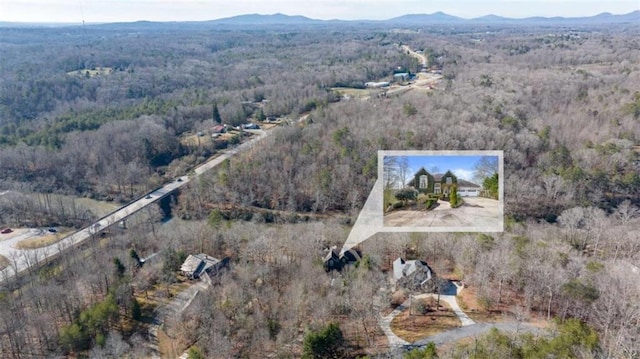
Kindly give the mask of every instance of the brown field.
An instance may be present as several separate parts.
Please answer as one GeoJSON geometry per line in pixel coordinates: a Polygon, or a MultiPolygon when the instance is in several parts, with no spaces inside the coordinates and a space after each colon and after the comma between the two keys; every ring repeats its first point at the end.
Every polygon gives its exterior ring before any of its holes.
{"type": "Polygon", "coordinates": [[[471,287],[466,287],[457,297],[458,304],[469,317],[476,322],[493,323],[504,321],[506,319],[502,311],[493,309],[486,310],[479,304],[475,288],[471,287]]]}
{"type": "Polygon", "coordinates": [[[47,233],[43,235],[37,235],[27,239],[21,241],[17,243],[15,247],[18,249],[34,249],[44,247],[58,242],[63,239],[70,234],[73,233],[73,229],[65,228],[59,228],[57,233],[47,233]]]}
{"type": "Polygon", "coordinates": [[[461,326],[460,321],[452,310],[448,306],[445,302],[441,301],[439,309],[423,314],[416,314],[413,308],[413,312],[408,308],[394,318],[391,324],[391,328],[397,336],[409,342],[413,342],[426,337],[450,330],[461,326]]]}
{"type": "Polygon", "coordinates": [[[36,202],[44,202],[45,200],[44,196],[48,196],[50,201],[54,203],[61,201],[65,202],[71,200],[73,200],[77,206],[81,206],[92,211],[96,215],[100,217],[113,211],[120,207],[117,203],[112,202],[100,201],[91,198],[74,196],[55,194],[44,194],[35,192],[37,193],[24,193],[36,202]]]}
{"type": "Polygon", "coordinates": [[[213,140],[210,134],[205,133],[204,135],[200,136],[194,134],[188,135],[180,139],[180,141],[183,145],[191,147],[202,146],[210,146],[213,144],[213,140]]]}
{"type": "Polygon", "coordinates": [[[171,337],[163,330],[159,329],[157,333],[158,343],[159,350],[162,358],[176,358],[180,356],[184,351],[181,344],[178,340],[171,337]]]}

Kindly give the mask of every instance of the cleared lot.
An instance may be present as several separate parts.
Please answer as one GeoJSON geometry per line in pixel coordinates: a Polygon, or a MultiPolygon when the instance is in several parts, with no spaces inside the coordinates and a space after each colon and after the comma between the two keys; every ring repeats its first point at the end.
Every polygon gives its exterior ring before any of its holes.
{"type": "Polygon", "coordinates": [[[430,229],[441,231],[451,230],[454,231],[501,231],[503,224],[503,215],[501,210],[499,201],[487,198],[473,197],[464,197],[464,202],[463,206],[453,209],[449,206],[448,202],[439,201],[437,207],[429,211],[405,210],[395,211],[384,215],[384,220],[383,222],[385,227],[407,227],[413,230],[419,230],[430,231],[430,229]]]}

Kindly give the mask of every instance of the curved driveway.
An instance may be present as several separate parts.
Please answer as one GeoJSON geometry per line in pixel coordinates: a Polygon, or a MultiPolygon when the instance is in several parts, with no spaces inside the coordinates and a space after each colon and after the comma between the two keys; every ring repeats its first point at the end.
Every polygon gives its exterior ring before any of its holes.
{"type": "Polygon", "coordinates": [[[502,207],[499,201],[491,199],[479,197],[462,197],[465,203],[461,207],[455,208],[451,208],[448,202],[442,201],[438,201],[438,206],[428,211],[422,210],[399,210],[384,214],[383,221],[385,227],[397,227],[422,228],[425,230],[433,229],[459,231],[503,231],[503,212],[502,207]]]}

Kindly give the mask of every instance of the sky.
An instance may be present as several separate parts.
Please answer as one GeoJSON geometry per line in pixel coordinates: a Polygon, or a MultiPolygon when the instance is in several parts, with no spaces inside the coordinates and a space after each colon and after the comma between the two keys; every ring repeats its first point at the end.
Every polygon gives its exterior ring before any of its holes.
{"type": "Polygon", "coordinates": [[[0,21],[50,23],[82,23],[123,22],[143,20],[154,21],[193,21],[210,20],[252,13],[267,14],[282,13],[288,15],[301,15],[316,19],[335,19],[352,20],[356,19],[383,20],[406,14],[431,13],[439,11],[464,18],[472,18],[492,14],[516,18],[535,16],[562,16],[566,17],[589,16],[604,12],[616,14],[624,14],[640,9],[640,0],[589,0],[583,1],[546,0],[370,0],[0,0],[0,21]]]}
{"type": "MultiPolygon", "coordinates": [[[[419,170],[423,167],[431,174],[444,173],[448,170],[455,174],[460,179],[464,179],[475,183],[474,177],[475,173],[474,168],[482,156],[470,155],[409,155],[407,156],[397,156],[407,158],[409,170],[405,182],[408,182],[415,174],[419,170]]],[[[491,156],[496,158],[499,156],[491,156]]]]}
{"type": "Polygon", "coordinates": [[[476,164],[482,156],[430,156],[407,156],[411,175],[415,174],[418,170],[423,167],[432,174],[441,173],[445,173],[448,169],[459,178],[472,181],[475,174],[474,168],[476,164]]]}

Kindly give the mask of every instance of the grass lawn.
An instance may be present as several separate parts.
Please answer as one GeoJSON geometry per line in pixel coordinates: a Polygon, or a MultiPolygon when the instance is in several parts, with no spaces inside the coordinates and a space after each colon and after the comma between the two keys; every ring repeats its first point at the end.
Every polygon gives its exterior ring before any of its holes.
{"type": "Polygon", "coordinates": [[[7,258],[1,255],[0,256],[0,270],[2,270],[9,266],[10,262],[7,258]]]}
{"type": "Polygon", "coordinates": [[[391,324],[392,331],[399,337],[409,342],[413,342],[426,337],[460,327],[461,323],[455,314],[444,301],[440,301],[440,309],[421,314],[416,313],[415,306],[412,313],[408,308],[394,318],[391,324]]]}
{"type": "Polygon", "coordinates": [[[32,237],[24,240],[17,243],[15,247],[18,249],[34,249],[44,247],[58,242],[70,234],[73,233],[73,229],[59,229],[58,233],[48,233],[43,235],[37,236],[32,237]]]}

